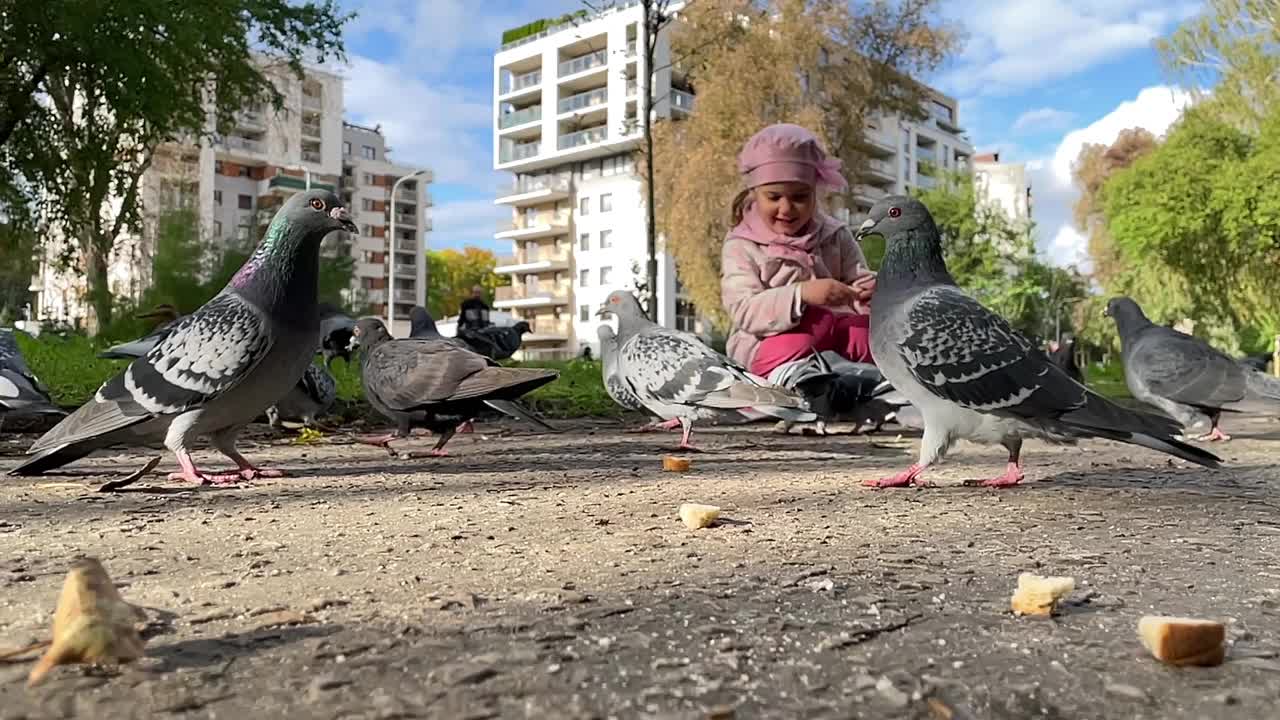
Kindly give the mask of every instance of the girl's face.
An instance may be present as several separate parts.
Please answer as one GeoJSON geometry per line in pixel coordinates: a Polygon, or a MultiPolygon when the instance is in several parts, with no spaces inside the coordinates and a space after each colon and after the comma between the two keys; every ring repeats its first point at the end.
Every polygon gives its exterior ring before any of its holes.
{"type": "Polygon", "coordinates": [[[793,182],[786,182],[762,185],[753,189],[755,213],[776,233],[788,236],[798,234],[814,216],[816,199],[814,187],[805,183],[793,182]]]}

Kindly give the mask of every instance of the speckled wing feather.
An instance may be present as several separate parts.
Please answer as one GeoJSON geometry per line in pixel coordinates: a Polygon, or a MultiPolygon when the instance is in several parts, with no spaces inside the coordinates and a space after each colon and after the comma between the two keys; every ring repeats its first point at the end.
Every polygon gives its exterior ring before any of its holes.
{"type": "Polygon", "coordinates": [[[1155,326],[1143,329],[1131,354],[1130,369],[1153,394],[1186,405],[1214,409],[1242,400],[1246,394],[1246,375],[1244,369],[1234,360],[1218,351],[1202,340],[1165,327],[1155,326]]]}
{"type": "Polygon", "coordinates": [[[915,297],[905,313],[905,326],[897,328],[899,352],[914,378],[933,394],[975,411],[1005,413],[1026,418],[1057,417],[1085,405],[1087,390],[1073,381],[1004,320],[955,287],[936,286],[915,297]]]}
{"type": "Polygon", "coordinates": [[[179,320],[157,345],[143,357],[134,360],[125,370],[103,384],[92,399],[37,441],[28,452],[35,453],[47,448],[90,438],[162,415],[174,415],[199,406],[233,387],[260,362],[270,348],[271,340],[259,311],[236,293],[226,293],[215,298],[198,311],[179,320]]]}
{"type": "Polygon", "coordinates": [[[427,404],[455,399],[460,386],[468,377],[490,366],[487,358],[459,347],[443,339],[410,338],[384,342],[371,351],[364,367],[368,383],[387,406],[396,410],[408,410],[427,404]]]}
{"type": "Polygon", "coordinates": [[[336,383],[333,377],[321,366],[312,363],[308,366],[299,383],[306,395],[323,408],[327,409],[336,400],[336,383]]]}
{"type": "Polygon", "coordinates": [[[661,328],[652,328],[629,338],[619,347],[621,376],[634,390],[641,402],[652,401],[670,405],[694,405],[717,408],[741,408],[763,405],[786,407],[800,407],[803,401],[779,388],[763,384],[754,379],[742,368],[697,340],[684,334],[661,328]]]}

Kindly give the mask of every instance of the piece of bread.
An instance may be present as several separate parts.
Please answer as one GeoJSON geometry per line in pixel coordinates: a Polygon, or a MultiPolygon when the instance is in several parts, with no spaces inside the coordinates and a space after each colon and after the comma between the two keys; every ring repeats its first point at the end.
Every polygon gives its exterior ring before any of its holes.
{"type": "Polygon", "coordinates": [[[720,516],[720,507],[690,503],[681,504],[678,512],[681,519],[688,528],[694,530],[710,526],[720,516]]]}
{"type": "Polygon", "coordinates": [[[687,459],[673,456],[664,456],[662,461],[664,471],[675,472],[684,472],[689,470],[691,465],[691,461],[687,459]]]}
{"type": "Polygon", "coordinates": [[[1144,646],[1158,660],[1175,666],[1214,666],[1222,664],[1225,658],[1225,628],[1223,624],[1215,621],[1190,618],[1162,616],[1145,616],[1138,622],[1138,633],[1144,646]]]}
{"type": "Polygon", "coordinates": [[[1017,615],[1047,616],[1051,615],[1059,601],[1071,593],[1075,587],[1075,580],[1070,577],[1043,577],[1030,573],[1024,573],[1019,576],[1017,588],[1011,600],[1011,609],[1017,615]]]}

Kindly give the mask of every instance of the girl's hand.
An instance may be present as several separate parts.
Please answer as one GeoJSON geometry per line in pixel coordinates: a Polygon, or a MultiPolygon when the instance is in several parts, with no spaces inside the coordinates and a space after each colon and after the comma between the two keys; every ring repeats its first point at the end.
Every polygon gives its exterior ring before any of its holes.
{"type": "Polygon", "coordinates": [[[868,271],[854,280],[851,287],[856,296],[857,301],[865,303],[870,300],[876,288],[876,273],[868,271]]]}
{"type": "Polygon", "coordinates": [[[829,307],[851,306],[857,299],[857,294],[853,288],[837,280],[829,278],[809,280],[801,283],[801,299],[805,304],[829,307]]]}

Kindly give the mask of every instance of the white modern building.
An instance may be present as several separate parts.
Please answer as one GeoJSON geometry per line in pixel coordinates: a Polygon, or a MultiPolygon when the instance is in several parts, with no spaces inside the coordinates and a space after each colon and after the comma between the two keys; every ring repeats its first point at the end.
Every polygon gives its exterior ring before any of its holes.
{"type": "MultiPolygon", "coordinates": [[[[643,185],[633,160],[642,140],[638,114],[645,81],[643,10],[634,0],[560,23],[542,20],[509,32],[494,61],[494,168],[512,173],[495,202],[512,208],[512,220],[503,222],[494,237],[512,242],[514,255],[502,258],[495,271],[512,279],[509,286],[499,288],[494,307],[516,313],[530,324],[533,332],[525,337],[525,357],[562,357],[578,353],[584,344],[595,348],[599,320],[593,313],[613,289],[636,289],[646,278],[646,217],[643,185]]],[[[966,168],[973,149],[958,124],[956,100],[933,91],[923,123],[887,116],[870,122],[865,147],[872,159],[863,177],[848,178],[855,187],[855,206],[849,216],[865,213],[880,196],[935,182],[936,169],[966,168]]],[[[655,47],[655,117],[680,119],[695,110],[689,82],[671,67],[669,42],[663,34],[655,47]]],[[[693,332],[696,324],[695,308],[681,296],[673,260],[659,245],[659,323],[693,332]]]]}
{"type": "MultiPolygon", "coordinates": [[[[387,162],[385,144],[377,131],[362,129],[370,137],[352,143],[361,156],[358,163],[351,156],[347,135],[356,132],[343,124],[343,78],[311,67],[301,80],[289,73],[270,71],[284,98],[283,108],[251,107],[240,113],[231,127],[199,144],[168,144],[158,149],[152,166],[143,177],[141,194],[146,219],[142,233],[121,239],[110,262],[110,275],[113,295],[138,298],[150,284],[152,255],[157,221],[168,210],[187,208],[195,210],[203,237],[217,244],[253,247],[286,198],[308,187],[329,189],[363,205],[351,208],[362,218],[359,237],[334,236],[340,242],[326,244],[322,252],[352,252],[357,266],[350,299],[354,304],[386,302],[375,293],[367,298],[364,291],[386,281],[389,264],[387,249],[389,177],[413,171],[387,162]],[[376,198],[383,203],[377,216],[359,210],[376,198]],[[380,265],[366,262],[376,243],[380,265]]],[[[89,316],[82,273],[60,273],[53,262],[45,261],[33,283],[36,318],[76,323],[89,316]]],[[[419,249],[430,226],[426,214],[428,173],[416,185],[402,184],[402,197],[396,212],[412,217],[413,241],[419,249]]],[[[402,274],[406,266],[414,266],[414,275],[396,284],[415,293],[403,310],[426,299],[419,250],[412,259],[398,258],[402,274]]],[[[60,249],[52,242],[47,257],[60,249]]]]}
{"type": "Polygon", "coordinates": [[[998,152],[976,155],[973,162],[974,184],[979,201],[999,209],[1017,225],[1028,225],[1032,219],[1032,190],[1025,163],[1002,163],[998,152]]]}

